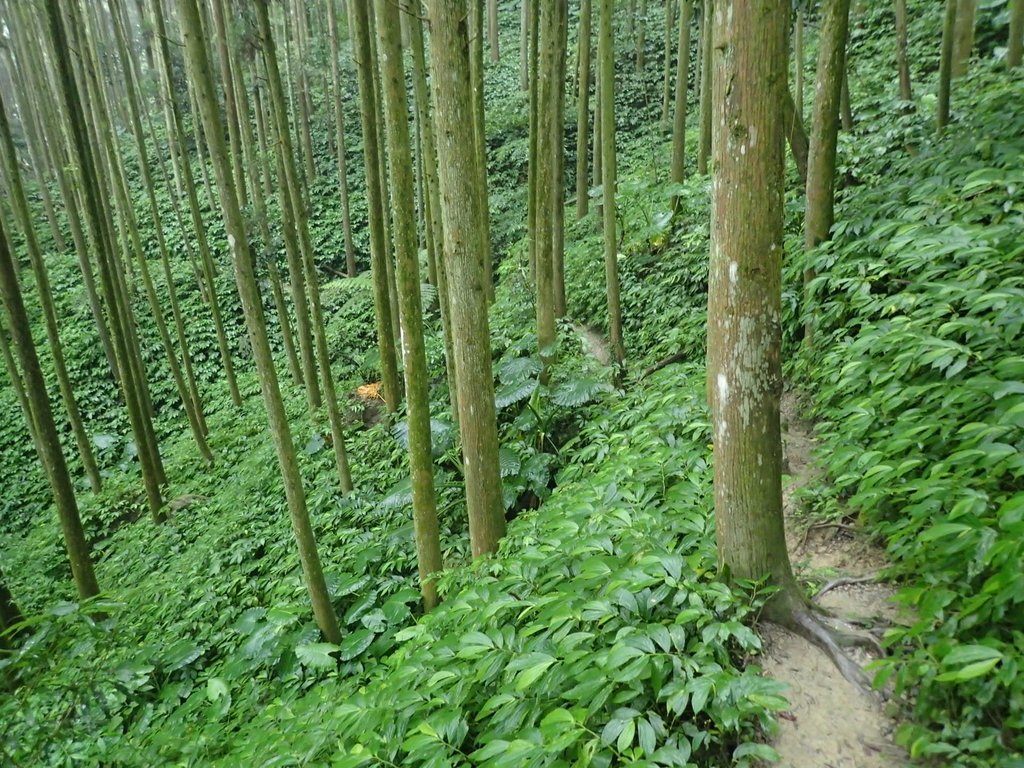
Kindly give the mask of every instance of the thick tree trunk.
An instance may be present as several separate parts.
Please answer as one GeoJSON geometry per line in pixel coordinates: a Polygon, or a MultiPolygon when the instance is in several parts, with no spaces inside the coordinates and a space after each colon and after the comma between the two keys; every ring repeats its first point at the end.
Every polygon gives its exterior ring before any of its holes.
{"type": "Polygon", "coordinates": [[[577,129],[576,200],[577,221],[583,218],[589,213],[589,130],[590,120],[589,109],[591,78],[591,40],[592,0],[582,0],[580,12],[577,55],[578,63],[577,129]]]}
{"type": "MultiPolygon", "coordinates": [[[[675,78],[674,109],[672,135],[671,181],[676,184],[681,184],[685,180],[686,164],[685,156],[686,144],[687,93],[689,73],[690,25],[692,10],[692,0],[680,0],[680,14],[677,47],[677,58],[675,78]]],[[[678,207],[678,198],[673,198],[673,211],[678,207]]]]}
{"type": "Polygon", "coordinates": [[[475,154],[464,144],[465,126],[472,123],[473,106],[470,88],[468,32],[465,21],[464,0],[432,0],[428,3],[431,34],[431,78],[438,149],[441,204],[451,299],[452,322],[459,392],[460,428],[472,555],[476,557],[494,551],[506,530],[502,499],[487,310],[487,281],[478,256],[486,247],[486,206],[475,154]]]}
{"type": "Polygon", "coordinates": [[[897,47],[897,64],[899,76],[899,90],[900,98],[905,101],[911,101],[913,97],[909,67],[908,50],[908,25],[906,0],[894,0],[897,47]]]}
{"type": "Polygon", "coordinates": [[[387,255],[385,243],[384,203],[380,172],[381,163],[377,135],[377,123],[378,109],[373,71],[375,67],[370,44],[368,9],[362,0],[349,0],[349,27],[353,53],[358,70],[369,225],[371,258],[378,343],[380,355],[384,397],[389,411],[394,412],[398,407],[400,391],[395,346],[395,330],[392,323],[392,309],[387,277],[387,255]]]}
{"type": "Polygon", "coordinates": [[[612,361],[615,367],[616,384],[621,383],[625,354],[622,326],[617,256],[618,248],[616,233],[616,209],[615,192],[617,183],[616,138],[614,110],[615,79],[612,28],[613,0],[600,0],[600,24],[598,42],[598,52],[600,77],[602,178],[603,196],[602,206],[607,302],[609,317],[609,343],[612,361]]]}
{"type": "Polygon", "coordinates": [[[415,232],[411,147],[408,128],[408,112],[401,43],[399,10],[390,0],[376,0],[376,17],[378,36],[378,49],[381,53],[383,97],[388,141],[388,154],[391,180],[397,280],[401,314],[404,368],[408,414],[409,457],[412,480],[414,526],[422,596],[427,611],[439,602],[433,577],[442,567],[434,486],[430,416],[429,378],[423,336],[419,265],[415,232]]]}
{"type": "Polygon", "coordinates": [[[938,98],[936,119],[937,129],[940,133],[948,122],[950,115],[950,97],[953,61],[954,42],[957,13],[957,0],[946,0],[943,24],[939,70],[938,98]]]}
{"type": "MultiPolygon", "coordinates": [[[[52,490],[76,587],[80,598],[85,599],[95,596],[99,592],[71,481],[64,458],[34,343],[29,330],[29,322],[18,284],[15,264],[10,249],[6,231],[0,222],[0,297],[6,309],[14,346],[19,357],[39,444],[42,451],[43,465],[52,490]]],[[[60,12],[55,6],[56,0],[49,0],[48,8],[53,20],[60,12]]],[[[55,33],[54,43],[60,39],[55,33]]]]}
{"type": "Polygon", "coordinates": [[[713,418],[716,529],[720,564],[730,579],[768,579],[779,589],[766,606],[767,615],[787,617],[802,600],[789,564],[784,533],[781,488],[782,458],[779,405],[782,385],[780,317],[783,240],[783,140],[779,106],[785,95],[787,4],[779,0],[717,0],[713,37],[723,53],[715,57],[714,86],[715,126],[729,126],[715,136],[708,322],[708,395],[713,418]]]}

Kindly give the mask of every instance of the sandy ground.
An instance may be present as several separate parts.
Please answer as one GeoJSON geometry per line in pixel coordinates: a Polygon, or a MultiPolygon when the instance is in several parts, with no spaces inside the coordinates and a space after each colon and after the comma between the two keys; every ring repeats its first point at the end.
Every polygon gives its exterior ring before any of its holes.
{"type": "MultiPolygon", "coordinates": [[[[773,746],[781,754],[780,768],[895,768],[908,764],[904,752],[892,744],[891,735],[896,724],[884,714],[881,695],[863,693],[842,677],[829,659],[810,642],[769,624],[761,629],[767,643],[762,665],[768,675],[791,686],[786,694],[792,707],[779,719],[780,727],[773,746]]],[[[886,563],[883,553],[848,528],[812,528],[809,532],[794,519],[793,493],[813,479],[816,471],[811,456],[814,444],[809,425],[799,419],[799,408],[793,397],[787,394],[782,401],[784,440],[790,482],[784,493],[791,558],[800,578],[827,581],[840,576],[872,576],[886,563]]],[[[898,619],[891,601],[892,589],[885,584],[865,583],[836,587],[823,596],[819,603],[837,616],[890,622],[898,619]]],[[[858,662],[868,663],[868,655],[855,655],[858,662]]]]}

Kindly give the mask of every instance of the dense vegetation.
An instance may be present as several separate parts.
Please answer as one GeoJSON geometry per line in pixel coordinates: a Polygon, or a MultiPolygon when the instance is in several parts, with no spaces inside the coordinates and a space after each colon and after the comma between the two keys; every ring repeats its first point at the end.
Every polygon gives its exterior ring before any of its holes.
{"type": "MultiPolygon", "coordinates": [[[[147,517],[127,415],[113,391],[70,243],[62,250],[40,227],[70,376],[101,467],[103,490],[90,492],[61,426],[102,594],[81,602],[74,589],[50,493],[8,376],[0,379],[0,569],[24,617],[0,652],[0,765],[233,765],[740,766],[771,758],[772,718],[787,707],[784,687],[760,674],[758,616],[776,588],[761,580],[722,581],[714,539],[712,430],[704,393],[710,189],[707,174],[670,181],[671,144],[660,124],[662,3],[650,3],[645,66],[634,68],[632,47],[619,44],[617,85],[619,272],[628,372],[620,387],[597,339],[609,332],[597,214],[565,226],[566,317],[558,323],[557,358],[538,348],[527,226],[528,97],[518,90],[518,50],[505,43],[500,61],[486,68],[486,129],[496,290],[490,325],[507,535],[493,557],[471,558],[459,433],[450,409],[438,289],[423,285],[435,492],[444,566],[437,609],[422,612],[408,463],[410,416],[356,390],[380,379],[370,271],[346,278],[330,109],[313,115],[312,147],[321,172],[308,182],[309,216],[333,374],[343,407],[354,490],[339,491],[329,425],[291,380],[269,289],[262,291],[284,397],[341,643],[326,643],[312,617],[231,265],[231,250],[216,199],[201,195],[242,403],[232,404],[205,301],[184,248],[193,232],[174,223],[173,188],[154,182],[216,461],[210,466],[198,455],[142,292],[133,297],[167,479],[168,519],[159,526],[147,517]]],[[[902,713],[897,740],[925,765],[1014,766],[1024,759],[1024,459],[1024,170],[1024,81],[1002,61],[1007,19],[1003,6],[981,9],[971,72],[956,81],[952,121],[938,137],[933,128],[941,9],[911,1],[910,54],[916,100],[895,98],[893,24],[888,7],[859,8],[851,27],[849,73],[855,126],[840,134],[836,220],[830,241],[803,252],[803,192],[795,166],[788,167],[782,327],[787,386],[804,393],[815,420],[824,476],[803,494],[811,516],[854,521],[888,550],[900,601],[914,618],[885,632],[886,657],[872,665],[877,686],[894,692],[902,713]]],[[[348,137],[354,247],[365,270],[370,246],[361,142],[348,137]]],[[[280,202],[266,200],[271,237],[256,261],[285,261],[280,202]]],[[[154,261],[156,236],[139,177],[129,173],[142,239],[154,261]]],[[[29,279],[22,284],[37,340],[43,339],[40,301],[29,279]]],[[[359,125],[356,77],[346,69],[345,121],[359,125]]],[[[501,3],[503,42],[519,35],[518,15],[501,3]]],[[[566,168],[573,168],[572,98],[566,106],[566,168]]],[[[38,340],[48,389],[57,391],[52,357],[38,340]]],[[[327,76],[310,81],[313,103],[328,104],[327,76]]],[[[311,61],[328,61],[327,44],[314,39],[311,61]]],[[[149,153],[167,152],[167,135],[156,132],[149,153]]],[[[24,256],[24,237],[10,226],[15,253],[24,256]]],[[[569,40],[576,36],[577,4],[571,3],[569,40]]],[[[699,134],[693,109],[689,141],[699,134]]]]}

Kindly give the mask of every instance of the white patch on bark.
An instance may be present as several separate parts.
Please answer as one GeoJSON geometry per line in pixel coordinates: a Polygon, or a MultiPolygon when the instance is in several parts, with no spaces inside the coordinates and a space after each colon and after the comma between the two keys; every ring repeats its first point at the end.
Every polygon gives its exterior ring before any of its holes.
{"type": "Polygon", "coordinates": [[[752,150],[757,146],[758,132],[756,124],[749,127],[749,145],[752,150]]]}
{"type": "Polygon", "coordinates": [[[717,376],[718,401],[718,407],[720,408],[724,406],[728,400],[729,390],[728,380],[726,374],[723,372],[719,372],[717,376]]]}
{"type": "Polygon", "coordinates": [[[734,287],[738,281],[738,262],[732,260],[729,265],[729,281],[734,287]]]}
{"type": "Polygon", "coordinates": [[[229,247],[232,251],[234,250],[236,241],[234,236],[229,233],[227,237],[227,242],[228,240],[229,247]]]}

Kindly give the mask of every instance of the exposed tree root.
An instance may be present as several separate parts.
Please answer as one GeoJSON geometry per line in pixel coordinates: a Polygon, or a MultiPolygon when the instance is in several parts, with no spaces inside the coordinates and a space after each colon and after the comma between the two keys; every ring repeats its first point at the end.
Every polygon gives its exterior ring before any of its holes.
{"type": "Polygon", "coordinates": [[[877,575],[871,575],[856,577],[840,577],[828,582],[815,594],[813,599],[817,600],[827,593],[838,587],[852,585],[870,583],[874,583],[879,580],[879,576],[877,575]]]}
{"type": "Polygon", "coordinates": [[[805,607],[796,607],[783,622],[776,619],[783,627],[792,631],[821,649],[830,659],[846,680],[856,687],[864,694],[869,694],[872,689],[869,681],[859,665],[845,653],[844,647],[850,647],[855,644],[853,638],[860,636],[853,633],[838,630],[829,626],[810,609],[805,607]]]}
{"type": "Polygon", "coordinates": [[[810,525],[805,529],[800,542],[793,552],[802,552],[806,546],[811,531],[832,528],[854,534],[860,533],[859,529],[854,526],[845,523],[837,522],[825,522],[810,525]]]}

